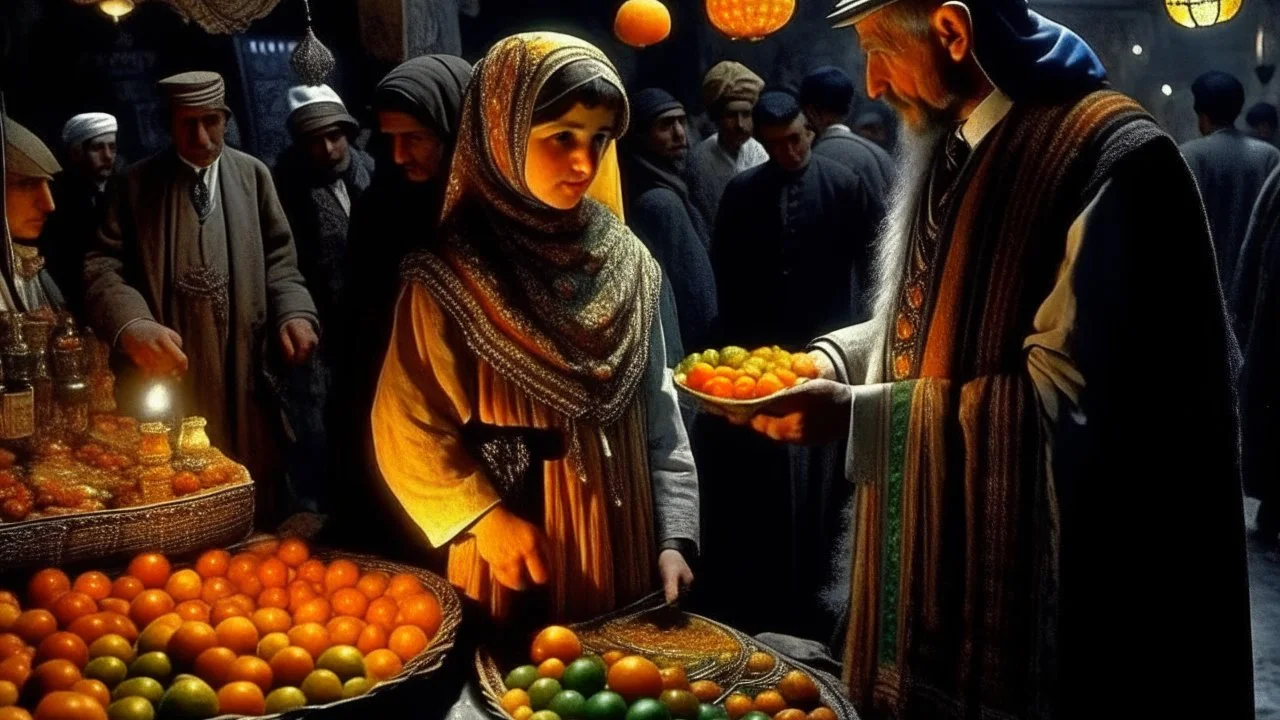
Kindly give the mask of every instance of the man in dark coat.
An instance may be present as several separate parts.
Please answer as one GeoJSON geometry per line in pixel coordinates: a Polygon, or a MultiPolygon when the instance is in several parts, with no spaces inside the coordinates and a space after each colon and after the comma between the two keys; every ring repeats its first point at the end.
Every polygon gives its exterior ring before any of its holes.
{"type": "Polygon", "coordinates": [[[799,98],[801,106],[816,136],[812,152],[837,161],[853,172],[874,193],[882,199],[886,197],[894,176],[893,160],[888,153],[872,141],[853,132],[846,123],[855,97],[855,88],[852,78],[843,70],[834,66],[823,66],[811,72],[802,79],[799,98]]]}
{"type": "Polygon", "coordinates": [[[1263,102],[1258,102],[1247,111],[1245,121],[1253,137],[1273,145],[1280,145],[1280,114],[1274,104],[1263,102]]]}
{"type": "Polygon", "coordinates": [[[52,216],[40,244],[50,272],[62,290],[69,310],[78,317],[83,315],[83,276],[84,258],[105,213],[106,183],[116,171],[118,124],[116,118],[107,113],[92,112],[75,115],[64,126],[61,137],[68,165],[56,177],[53,187],[58,212],[52,216]]]}
{"type": "MultiPolygon", "coordinates": [[[[259,520],[269,522],[284,514],[278,493],[283,425],[279,404],[280,361],[294,365],[304,363],[318,343],[318,314],[298,268],[293,238],[269,171],[260,161],[223,144],[228,110],[222,76],[211,72],[188,72],[159,81],[168,100],[173,146],[126,169],[113,183],[105,219],[85,260],[86,308],[98,336],[122,353],[146,380],[181,374],[180,411],[206,417],[211,442],[248,468],[258,484],[259,520]]],[[[124,383],[117,389],[125,406],[136,405],[144,389],[124,383]]]]}
{"type": "Polygon", "coordinates": [[[15,312],[46,312],[52,320],[52,311],[64,309],[64,296],[47,268],[37,245],[57,208],[51,188],[52,181],[61,168],[50,150],[39,138],[23,126],[5,116],[3,122],[5,161],[4,189],[5,195],[5,218],[10,242],[0,242],[0,265],[7,277],[0,278],[0,310],[15,312]]]}
{"type": "Polygon", "coordinates": [[[1182,144],[1181,149],[1196,179],[1208,216],[1217,258],[1217,264],[1222,288],[1230,288],[1249,218],[1263,183],[1280,162],[1280,150],[1237,129],[1235,125],[1243,107],[1245,95],[1243,86],[1234,76],[1214,70],[1198,77],[1192,86],[1201,137],[1182,144]]]}
{"type": "Polygon", "coordinates": [[[897,105],[912,131],[899,193],[878,248],[879,283],[872,320],[818,338],[811,353],[823,375],[768,406],[751,423],[772,438],[800,442],[842,441],[849,447],[847,475],[855,483],[848,633],[843,668],[851,696],[863,718],[928,718],[1253,717],[1252,655],[1233,383],[1235,353],[1196,186],[1173,140],[1132,100],[1107,88],[1105,68],[1080,36],[1030,10],[1023,0],[842,0],[832,18],[841,26],[854,25],[868,62],[868,92],[897,105]],[[1105,678],[1122,679],[1123,692],[1097,692],[1105,678]]]}
{"type": "Polygon", "coordinates": [[[285,410],[296,439],[289,468],[289,484],[296,503],[311,511],[323,511],[331,474],[339,470],[332,456],[326,420],[337,356],[348,347],[339,320],[352,298],[346,294],[349,218],[352,207],[370,185],[375,167],[372,157],[350,143],[359,131],[358,123],[347,111],[340,97],[327,85],[293,87],[287,95],[291,110],[287,123],[293,142],[281,155],[275,169],[275,182],[294,237],[300,269],[315,300],[321,324],[327,329],[325,341],[308,361],[290,372],[285,410]]]}
{"type": "Polygon", "coordinates": [[[628,224],[658,261],[673,291],[682,346],[692,351],[704,348],[710,340],[710,330],[717,313],[715,282],[709,255],[711,240],[706,221],[691,200],[687,186],[681,175],[688,150],[686,113],[682,104],[663,89],[649,88],[633,93],[631,99],[632,127],[626,138],[624,179],[627,203],[626,216],[628,224]]]}

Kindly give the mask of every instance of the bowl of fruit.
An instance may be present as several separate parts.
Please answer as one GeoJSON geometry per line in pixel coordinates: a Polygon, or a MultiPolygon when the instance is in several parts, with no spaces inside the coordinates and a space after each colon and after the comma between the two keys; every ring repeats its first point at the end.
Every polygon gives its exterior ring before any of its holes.
{"type": "Polygon", "coordinates": [[[659,594],[599,619],[569,627],[551,626],[539,630],[523,658],[510,653],[506,667],[485,647],[476,651],[475,664],[479,685],[493,715],[502,720],[858,720],[835,677],[803,667],[727,626],[664,605],[659,594]]]}
{"type": "Polygon", "coordinates": [[[22,593],[0,590],[0,719],[71,718],[126,720],[267,716],[359,701],[363,695],[381,692],[409,678],[437,671],[453,643],[462,614],[458,597],[446,581],[426,571],[372,557],[310,549],[303,540],[265,538],[225,549],[206,550],[187,565],[172,564],[163,553],[139,553],[119,574],[90,570],[72,578],[56,567],[34,572],[22,593]]]}
{"type": "Polygon", "coordinates": [[[818,369],[812,358],[805,352],[789,352],[777,346],[756,348],[752,351],[735,345],[717,349],[710,349],[687,356],[673,370],[675,384],[679,391],[694,396],[708,412],[743,422],[780,394],[818,376],[818,369]]]}

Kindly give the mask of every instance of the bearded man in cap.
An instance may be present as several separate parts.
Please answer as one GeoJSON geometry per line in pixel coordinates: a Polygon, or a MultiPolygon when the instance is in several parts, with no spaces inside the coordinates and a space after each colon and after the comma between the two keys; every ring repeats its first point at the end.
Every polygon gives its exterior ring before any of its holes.
{"type": "Polygon", "coordinates": [[[229,113],[222,76],[211,72],[187,72],[159,81],[167,98],[173,146],[126,169],[114,184],[107,214],[85,264],[86,308],[101,337],[123,353],[145,377],[182,374],[182,410],[207,417],[210,440],[249,468],[259,482],[263,519],[279,509],[271,507],[282,425],[270,375],[279,359],[294,365],[305,362],[318,342],[318,314],[298,268],[293,238],[268,168],[256,159],[223,144],[229,113]]]}
{"type": "Polygon", "coordinates": [[[62,293],[47,269],[37,245],[56,206],[50,184],[62,169],[51,151],[35,134],[5,115],[3,123],[5,171],[4,180],[6,222],[11,243],[2,243],[6,257],[0,258],[0,267],[5,268],[6,282],[0,284],[0,310],[19,312],[49,311],[63,309],[65,302],[62,293]]]}
{"type": "Polygon", "coordinates": [[[375,167],[374,158],[350,143],[360,128],[339,97],[328,85],[292,87],[287,97],[291,111],[287,123],[293,142],[281,155],[275,169],[275,182],[294,237],[300,268],[315,299],[321,324],[326,328],[326,341],[308,361],[290,373],[285,408],[297,441],[290,456],[289,485],[294,498],[306,509],[323,510],[329,474],[337,471],[328,442],[326,416],[339,352],[347,349],[340,320],[352,299],[346,292],[349,220],[352,208],[370,186],[375,167]]]}
{"type": "Polygon", "coordinates": [[[867,60],[867,89],[899,109],[908,125],[908,159],[879,253],[879,284],[873,319],[817,339],[812,354],[824,375],[768,405],[751,423],[762,433],[793,442],[843,441],[848,447],[847,475],[855,482],[849,619],[843,671],[854,702],[865,718],[1253,717],[1252,662],[1233,378],[1236,356],[1214,267],[1214,251],[1194,182],[1175,144],[1137,103],[1105,87],[1105,69],[1082,39],[1015,0],[843,0],[833,17],[838,26],[855,26],[867,60]],[[1098,693],[1100,682],[1122,686],[1098,693]]]}
{"type": "Polygon", "coordinates": [[[728,183],[739,173],[762,164],[769,158],[761,144],[752,137],[752,111],[764,86],[763,80],[742,64],[725,60],[710,69],[704,77],[702,88],[703,105],[715,124],[717,131],[694,147],[690,153],[686,175],[691,196],[700,213],[709,222],[714,223],[718,215],[720,199],[728,183]]]}

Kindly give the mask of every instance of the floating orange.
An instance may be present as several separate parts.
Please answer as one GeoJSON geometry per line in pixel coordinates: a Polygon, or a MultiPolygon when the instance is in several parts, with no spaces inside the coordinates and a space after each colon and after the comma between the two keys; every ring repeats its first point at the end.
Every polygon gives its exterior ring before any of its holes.
{"type": "Polygon", "coordinates": [[[614,33],[618,39],[630,46],[641,48],[655,44],[667,38],[671,30],[671,17],[667,7],[657,0],[627,0],[618,9],[614,23],[614,33]]]}

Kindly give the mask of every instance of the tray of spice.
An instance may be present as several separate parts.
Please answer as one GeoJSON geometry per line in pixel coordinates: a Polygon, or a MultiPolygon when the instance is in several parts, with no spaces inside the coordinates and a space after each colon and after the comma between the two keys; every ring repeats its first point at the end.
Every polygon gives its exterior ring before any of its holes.
{"type": "Polygon", "coordinates": [[[858,720],[837,678],[805,666],[720,623],[666,605],[660,592],[621,610],[587,622],[566,627],[550,626],[540,631],[528,649],[477,650],[474,660],[479,685],[493,715],[504,720],[676,720],[858,720]]]}

